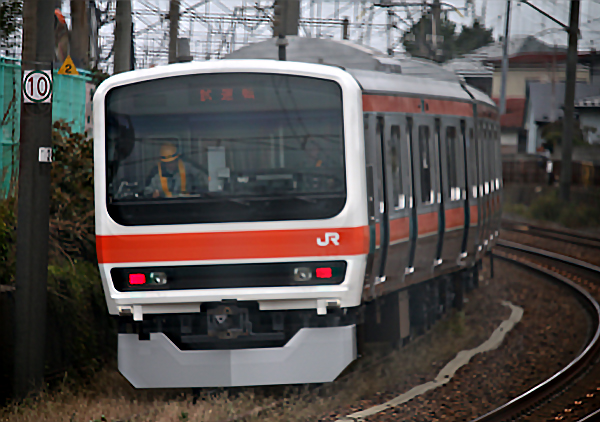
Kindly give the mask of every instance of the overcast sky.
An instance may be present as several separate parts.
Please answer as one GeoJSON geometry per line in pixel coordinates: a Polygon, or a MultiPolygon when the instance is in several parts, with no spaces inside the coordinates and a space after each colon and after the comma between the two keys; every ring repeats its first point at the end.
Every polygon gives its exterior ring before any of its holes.
{"type": "MultiPolygon", "coordinates": [[[[193,57],[197,60],[205,59],[207,49],[214,53],[218,49],[223,55],[229,50],[238,48],[245,43],[258,41],[271,37],[270,24],[263,24],[251,32],[240,23],[233,28],[230,23],[217,23],[213,20],[210,25],[198,19],[190,21],[188,13],[188,20],[182,19],[180,26],[180,37],[190,37],[193,57]],[[235,36],[233,44],[231,34],[235,30],[235,36]],[[229,37],[221,35],[229,33],[229,37]]],[[[164,19],[169,6],[168,0],[133,0],[133,9],[144,14],[134,16],[134,23],[137,35],[135,40],[138,63],[143,67],[165,63],[168,47],[168,20],[164,19]],[[138,61],[145,56],[143,63],[138,61]]],[[[567,45],[567,35],[557,24],[518,0],[512,0],[511,36],[535,35],[550,44],[567,45]]],[[[579,47],[582,51],[600,47],[600,0],[582,0],[580,23],[582,36],[579,47]]],[[[386,24],[386,8],[375,8],[370,39],[364,39],[366,32],[354,27],[351,31],[351,41],[362,42],[385,52],[387,45],[386,24]]],[[[485,19],[486,26],[494,29],[495,38],[503,34],[506,0],[475,0],[475,16],[485,19]]],[[[272,5],[272,0],[209,0],[194,9],[198,16],[205,14],[231,15],[235,7],[245,5],[250,15],[255,4],[268,7],[272,5]]],[[[353,23],[364,14],[360,6],[372,2],[359,0],[323,0],[321,7],[321,18],[333,18],[335,4],[339,4],[343,9],[339,17],[348,16],[353,23]]],[[[534,4],[563,22],[568,24],[570,0],[529,0],[534,4]]],[[[442,0],[445,8],[450,9],[449,4],[459,10],[448,12],[449,18],[459,24],[471,24],[474,15],[465,11],[466,0],[442,0]]],[[[113,24],[108,24],[101,29],[104,58],[112,48],[113,24]]],[[[321,36],[340,39],[341,35],[341,26],[323,28],[321,36]]],[[[403,49],[398,40],[408,26],[399,22],[399,29],[393,34],[396,42],[395,51],[399,54],[403,49]]],[[[309,18],[311,0],[302,0],[302,17],[309,18]]],[[[199,0],[182,0],[182,10],[197,4],[199,0]]],[[[415,20],[420,16],[422,8],[413,7],[409,10],[415,20]]],[[[399,18],[406,18],[406,9],[396,8],[399,18]]],[[[420,3],[420,0],[392,0],[396,2],[420,3]]],[[[63,9],[68,16],[69,2],[64,0],[63,9]]],[[[306,28],[301,28],[300,36],[308,36],[306,28]]],[[[106,0],[99,0],[102,6],[106,5],[106,0]]],[[[312,11],[316,15],[318,5],[312,11]]]]}

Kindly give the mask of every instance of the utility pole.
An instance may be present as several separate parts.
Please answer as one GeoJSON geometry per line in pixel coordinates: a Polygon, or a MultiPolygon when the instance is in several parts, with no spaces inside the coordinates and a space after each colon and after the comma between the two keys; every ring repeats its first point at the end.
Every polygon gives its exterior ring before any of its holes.
{"type": "Polygon", "coordinates": [[[88,0],[70,0],[71,14],[71,58],[73,59],[75,66],[83,68],[88,68],[89,64],[89,48],[90,42],[89,29],[88,0]]]}
{"type": "MultiPolygon", "coordinates": [[[[32,391],[36,391],[43,387],[46,315],[49,227],[50,175],[51,166],[48,154],[52,143],[52,102],[26,102],[23,97],[21,104],[18,194],[18,216],[15,307],[14,394],[21,399],[32,391]]],[[[54,56],[54,2],[45,0],[25,0],[23,4],[23,29],[22,68],[24,73],[31,70],[52,71],[54,56]]]]}
{"type": "Polygon", "coordinates": [[[440,12],[441,6],[439,0],[434,0],[432,7],[432,42],[433,50],[432,59],[436,62],[438,59],[438,36],[440,28],[440,12]]]}
{"type": "Polygon", "coordinates": [[[508,59],[509,33],[510,26],[510,22],[511,0],[507,0],[506,6],[505,21],[505,27],[503,45],[502,69],[501,82],[500,105],[500,113],[501,115],[506,113],[506,92],[507,76],[509,60],[508,59]]]}
{"type": "Polygon", "coordinates": [[[168,60],[169,64],[177,62],[177,45],[179,25],[180,9],[180,0],[170,0],[169,5],[169,18],[170,22],[169,29],[169,58],[168,60]]]}
{"type": "Polygon", "coordinates": [[[573,139],[574,107],[576,79],[577,63],[579,22],[580,4],[580,0],[572,0],[570,8],[570,20],[568,30],[569,37],[568,42],[567,62],[565,92],[563,127],[562,152],[562,158],[560,184],[560,196],[563,201],[569,201],[570,197],[570,187],[572,179],[572,143],[573,139]]]}
{"type": "Polygon", "coordinates": [[[132,11],[131,4],[131,0],[116,0],[116,6],[114,48],[114,74],[131,70],[131,56],[132,34],[132,19],[131,15],[132,11]]]}

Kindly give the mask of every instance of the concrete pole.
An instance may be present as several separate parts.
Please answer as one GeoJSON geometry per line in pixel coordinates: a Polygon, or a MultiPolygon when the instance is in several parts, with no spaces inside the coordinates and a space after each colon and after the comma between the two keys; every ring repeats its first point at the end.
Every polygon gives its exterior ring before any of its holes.
{"type": "Polygon", "coordinates": [[[76,67],[85,68],[89,68],[89,46],[90,42],[89,29],[88,4],[88,0],[70,0],[71,10],[71,57],[73,60],[76,67]]]}
{"type": "Polygon", "coordinates": [[[510,22],[511,0],[507,0],[506,8],[505,21],[505,27],[503,45],[502,70],[501,88],[500,99],[500,113],[501,115],[506,113],[506,93],[507,75],[509,62],[508,57],[509,36],[510,22]]]}
{"type": "MultiPolygon", "coordinates": [[[[50,177],[51,162],[40,162],[40,148],[50,148],[52,143],[52,103],[27,103],[21,101],[18,195],[18,216],[15,305],[14,394],[19,398],[24,398],[28,393],[39,391],[44,385],[45,350],[49,225],[50,177]]],[[[23,4],[23,33],[22,70],[52,70],[55,53],[54,48],[54,2],[45,0],[25,0],[23,4]]]]}
{"type": "Polygon", "coordinates": [[[434,0],[432,8],[432,42],[433,50],[432,59],[436,62],[438,59],[438,36],[440,28],[440,16],[441,6],[439,0],[434,0]]]}
{"type": "Polygon", "coordinates": [[[177,63],[177,43],[179,26],[180,10],[180,0],[170,0],[169,5],[169,17],[170,21],[169,30],[169,63],[177,63]]]}
{"type": "Polygon", "coordinates": [[[116,18],[114,44],[114,74],[131,70],[131,55],[132,33],[132,15],[131,0],[117,0],[116,5],[116,18]]]}
{"type": "Polygon", "coordinates": [[[580,0],[571,0],[569,31],[567,61],[563,124],[562,157],[560,183],[560,196],[563,201],[569,201],[570,197],[570,189],[572,178],[572,149],[573,133],[575,92],[577,64],[579,22],[580,4],[580,0]]]}

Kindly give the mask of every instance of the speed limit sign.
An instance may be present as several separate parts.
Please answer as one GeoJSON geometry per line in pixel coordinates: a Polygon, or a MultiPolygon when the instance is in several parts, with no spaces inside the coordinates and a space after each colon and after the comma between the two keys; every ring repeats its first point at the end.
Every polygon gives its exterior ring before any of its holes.
{"type": "Polygon", "coordinates": [[[23,72],[23,86],[22,86],[24,102],[27,103],[51,103],[52,99],[52,90],[53,86],[52,75],[52,70],[30,70],[23,72]]]}

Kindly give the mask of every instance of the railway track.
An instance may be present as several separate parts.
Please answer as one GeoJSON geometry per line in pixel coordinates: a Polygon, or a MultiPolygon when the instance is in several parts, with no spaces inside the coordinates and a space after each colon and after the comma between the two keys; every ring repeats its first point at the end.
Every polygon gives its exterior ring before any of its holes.
{"type": "MultiPolygon", "coordinates": [[[[588,344],[576,358],[567,366],[550,378],[505,404],[474,420],[473,422],[495,422],[513,420],[530,420],[589,421],[599,419],[600,397],[600,308],[596,299],[600,297],[600,267],[575,258],[509,241],[500,240],[493,256],[510,261],[542,273],[553,279],[570,287],[590,313],[591,326],[588,344]]],[[[548,230],[535,226],[527,226],[536,228],[526,230],[516,229],[511,231],[521,231],[528,234],[573,243],[570,239],[574,239],[579,243],[600,244],[600,240],[584,235],[572,233],[563,233],[553,229],[548,230]]]]}
{"type": "Polygon", "coordinates": [[[595,249],[600,249],[600,238],[587,235],[577,231],[571,230],[561,230],[534,225],[527,223],[523,223],[507,220],[502,220],[501,228],[504,230],[517,233],[526,234],[542,238],[550,239],[595,249]]]}

